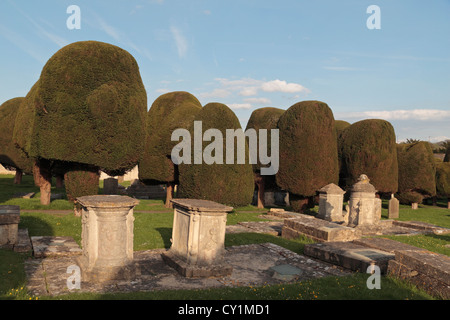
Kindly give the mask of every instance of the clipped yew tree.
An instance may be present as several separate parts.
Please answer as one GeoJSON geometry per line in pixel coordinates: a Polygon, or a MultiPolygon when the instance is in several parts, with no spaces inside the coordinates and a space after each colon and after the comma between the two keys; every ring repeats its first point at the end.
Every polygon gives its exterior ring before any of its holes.
{"type": "Polygon", "coordinates": [[[343,138],[342,140],[343,132],[351,125],[349,122],[342,120],[335,120],[335,125],[337,140],[338,155],[339,175],[339,185],[341,188],[345,188],[345,183],[346,177],[345,168],[343,167],[342,156],[342,150],[343,138]]]}
{"type": "Polygon", "coordinates": [[[405,143],[397,145],[398,161],[399,174],[398,185],[398,192],[397,197],[402,204],[408,204],[421,203],[424,198],[432,197],[436,195],[436,180],[435,182],[436,170],[433,153],[429,143],[422,141],[413,143],[405,143]]]}
{"type": "Polygon", "coordinates": [[[224,104],[218,103],[209,103],[198,112],[194,120],[194,124],[189,128],[190,138],[189,145],[192,146],[192,155],[190,163],[183,162],[179,164],[179,183],[177,196],[181,198],[202,199],[208,200],[231,206],[243,206],[251,204],[254,190],[254,182],[252,166],[248,160],[248,146],[244,138],[243,151],[238,146],[238,141],[235,141],[235,147],[228,153],[230,161],[227,161],[226,130],[234,131],[241,128],[240,122],[232,110],[224,104]],[[208,138],[199,136],[212,131],[208,129],[218,129],[213,131],[220,134],[208,138]],[[245,159],[244,163],[237,163],[238,151],[244,152],[245,159]],[[201,141],[201,153],[195,151],[195,141],[201,141]]]}
{"type": "Polygon", "coordinates": [[[437,195],[448,198],[447,199],[447,208],[450,209],[450,162],[441,162],[436,164],[436,187],[437,195]]]}
{"type": "Polygon", "coordinates": [[[307,208],[308,198],[315,196],[318,190],[328,184],[333,183],[337,184],[339,177],[336,133],[333,113],[326,103],[319,101],[304,101],[295,104],[285,111],[278,121],[278,125],[280,137],[280,164],[276,179],[277,184],[283,189],[289,192],[289,201],[294,211],[301,212],[307,208]]]}
{"type": "MultiPolygon", "coordinates": [[[[30,156],[39,160],[44,159],[62,164],[65,169],[65,181],[73,181],[78,178],[84,180],[84,176],[76,173],[74,177],[69,177],[75,172],[85,169],[98,175],[100,170],[114,176],[122,174],[136,165],[141,156],[146,135],[146,92],[142,82],[138,66],[132,55],[117,46],[97,41],[82,41],[65,46],[53,55],[45,65],[38,81],[29,92],[19,111],[14,134],[16,143],[30,156]],[[71,170],[74,166],[78,170],[71,170]]],[[[81,182],[65,184],[67,193],[74,199],[81,195],[76,186],[82,186],[81,182]]],[[[85,183],[93,182],[97,179],[88,179],[85,183]]]]}
{"type": "MultiPolygon", "coordinates": [[[[259,129],[267,129],[267,152],[269,153],[271,149],[271,129],[277,129],[278,120],[285,110],[271,107],[265,107],[254,110],[251,115],[246,127],[246,131],[249,129],[254,129],[258,138],[258,142],[260,140],[259,129]]],[[[257,163],[253,165],[254,178],[257,189],[257,204],[258,208],[264,208],[264,194],[266,190],[270,190],[274,191],[277,187],[275,179],[275,175],[261,175],[261,166],[266,167],[270,166],[270,164],[266,165],[261,164],[258,155],[257,163]]]]}
{"type": "Polygon", "coordinates": [[[379,119],[369,119],[360,121],[354,123],[344,130],[341,137],[341,175],[344,179],[344,184],[347,189],[357,182],[358,178],[361,174],[366,174],[379,194],[389,194],[389,199],[391,194],[396,193],[398,189],[398,171],[397,148],[395,132],[393,126],[387,121],[379,119]]]}
{"type": "Polygon", "coordinates": [[[34,160],[30,158],[21,150],[15,146],[12,140],[16,116],[20,105],[25,99],[24,97],[20,97],[11,99],[3,103],[0,107],[0,162],[4,167],[16,170],[16,175],[14,181],[15,184],[20,184],[23,173],[32,174],[34,160]]]}
{"type": "Polygon", "coordinates": [[[171,159],[171,154],[173,147],[178,143],[170,140],[173,131],[180,128],[189,129],[196,115],[203,107],[196,97],[187,92],[178,91],[164,94],[157,98],[152,105],[147,114],[147,126],[148,134],[143,154],[139,162],[139,179],[146,184],[166,184],[166,207],[171,207],[171,200],[173,196],[174,187],[178,182],[178,169],[171,159]]]}

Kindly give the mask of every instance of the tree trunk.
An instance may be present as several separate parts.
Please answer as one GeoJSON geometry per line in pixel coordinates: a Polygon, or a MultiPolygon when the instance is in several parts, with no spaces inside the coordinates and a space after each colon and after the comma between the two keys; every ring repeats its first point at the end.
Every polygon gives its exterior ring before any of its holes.
{"type": "Polygon", "coordinates": [[[257,174],[255,176],[255,183],[258,189],[257,194],[257,208],[264,208],[265,206],[265,186],[264,179],[261,175],[257,174]]]}
{"type": "Polygon", "coordinates": [[[16,169],[15,177],[14,180],[14,184],[21,184],[22,180],[23,173],[22,170],[18,169],[16,169]]]}
{"type": "Polygon", "coordinates": [[[40,200],[42,205],[49,205],[51,201],[51,185],[52,177],[50,171],[50,164],[48,160],[42,159],[40,160],[36,160],[33,169],[33,173],[35,184],[40,187],[40,200]]]}
{"type": "Polygon", "coordinates": [[[172,182],[168,182],[166,185],[166,198],[165,207],[168,208],[173,208],[173,205],[171,201],[173,199],[174,189],[174,185],[176,185],[172,182]]]}
{"type": "Polygon", "coordinates": [[[448,204],[447,209],[449,209],[450,211],[450,199],[448,199],[448,204]]]}

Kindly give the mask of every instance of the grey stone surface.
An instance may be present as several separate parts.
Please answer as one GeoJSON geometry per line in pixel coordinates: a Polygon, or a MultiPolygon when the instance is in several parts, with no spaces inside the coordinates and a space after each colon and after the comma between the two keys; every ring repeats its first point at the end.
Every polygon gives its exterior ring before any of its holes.
{"type": "Polygon", "coordinates": [[[391,219],[395,219],[399,218],[399,200],[397,199],[392,195],[392,196],[388,203],[388,218],[391,219]]]}
{"type": "Polygon", "coordinates": [[[78,264],[80,265],[83,276],[98,281],[107,281],[111,279],[128,279],[134,277],[135,269],[128,267],[132,264],[133,256],[134,218],[133,209],[140,201],[127,196],[109,195],[97,195],[77,198],[77,202],[82,206],[82,254],[78,259],[78,264]]]}
{"type": "Polygon", "coordinates": [[[223,261],[227,214],[234,208],[211,201],[195,199],[171,199],[174,207],[174,216],[172,234],[172,244],[168,252],[163,253],[164,260],[178,271],[184,276],[189,277],[204,277],[223,276],[231,273],[231,267],[223,261]]]}
{"type": "Polygon", "coordinates": [[[133,261],[136,271],[136,278],[129,280],[113,280],[105,282],[86,281],[82,276],[80,289],[69,290],[67,286],[68,273],[67,268],[76,264],[76,259],[72,257],[49,258],[29,260],[25,262],[25,269],[27,277],[27,285],[30,295],[50,295],[54,296],[71,292],[98,292],[96,293],[147,291],[177,289],[197,289],[268,285],[313,279],[328,276],[348,276],[350,272],[336,266],[304,256],[270,243],[265,243],[230,247],[226,247],[224,261],[232,266],[232,273],[228,276],[216,278],[185,278],[164,262],[161,255],[166,249],[160,249],[135,252],[133,261]],[[297,274],[289,276],[276,276],[273,271],[284,265],[288,265],[302,271],[297,274]]]}
{"type": "Polygon", "coordinates": [[[368,267],[371,265],[375,265],[379,267],[382,274],[387,273],[388,261],[394,259],[395,255],[391,253],[376,249],[372,249],[352,242],[328,242],[329,243],[306,244],[304,250],[304,254],[311,257],[335,264],[350,270],[360,272],[366,272],[368,267]]]}
{"type": "Polygon", "coordinates": [[[54,236],[32,236],[31,241],[33,252],[33,256],[36,258],[54,257],[65,256],[78,256],[82,254],[82,251],[79,246],[72,237],[54,236]]]}
{"type": "Polygon", "coordinates": [[[349,241],[354,240],[357,236],[355,229],[340,225],[336,223],[330,222],[303,214],[291,219],[285,219],[282,231],[282,237],[289,239],[293,239],[299,237],[300,235],[304,235],[314,240],[322,242],[323,241],[349,241]]]}
{"type": "Polygon", "coordinates": [[[322,219],[329,221],[336,222],[344,222],[343,209],[343,197],[345,193],[342,189],[333,183],[332,183],[327,185],[319,190],[319,211],[316,217],[322,219]]]}
{"type": "Polygon", "coordinates": [[[18,241],[18,225],[20,221],[20,207],[12,205],[0,205],[0,247],[12,249],[16,245],[18,241]]]}

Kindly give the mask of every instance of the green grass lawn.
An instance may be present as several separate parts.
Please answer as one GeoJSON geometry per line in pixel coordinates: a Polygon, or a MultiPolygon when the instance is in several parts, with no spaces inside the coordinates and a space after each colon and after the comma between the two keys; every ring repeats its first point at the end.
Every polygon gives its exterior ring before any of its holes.
{"type": "MultiPolygon", "coordinates": [[[[379,299],[377,300],[432,299],[427,294],[402,281],[390,277],[382,276],[382,290],[368,290],[366,284],[368,274],[356,274],[346,277],[329,277],[292,284],[253,287],[145,292],[122,294],[69,294],[55,299],[193,299],[225,299],[242,300],[251,299],[264,300],[287,299],[291,300],[302,299],[339,299],[379,299]]],[[[0,205],[12,204],[21,206],[21,219],[19,227],[28,229],[30,236],[40,235],[69,236],[73,237],[77,243],[81,245],[81,219],[70,213],[53,213],[48,210],[72,210],[73,206],[66,200],[54,200],[49,207],[41,206],[39,202],[39,188],[34,186],[32,177],[25,175],[21,185],[17,186],[13,185],[13,176],[0,176],[0,205]],[[34,199],[13,199],[12,195],[19,192],[32,192],[37,192],[34,199]],[[30,212],[26,210],[38,210],[30,212]]],[[[173,210],[165,209],[163,198],[153,200],[141,200],[139,205],[135,208],[134,250],[144,250],[170,247],[173,218],[173,210]]],[[[0,299],[41,299],[50,297],[30,297],[26,290],[26,279],[23,267],[24,260],[31,258],[29,254],[20,254],[5,250],[0,250],[0,299]]],[[[225,246],[271,242],[301,254],[305,244],[313,242],[306,237],[293,240],[289,240],[269,235],[252,233],[226,234],[225,246]]],[[[440,201],[438,207],[421,205],[419,210],[412,210],[407,206],[401,206],[400,220],[410,220],[423,221],[450,228],[450,210],[446,210],[446,201],[440,201]]],[[[444,246],[450,243],[449,235],[421,235],[417,236],[396,236],[391,238],[433,251],[450,255],[449,248],[444,246]]],[[[258,209],[252,205],[247,207],[236,208],[228,215],[227,224],[232,225],[244,221],[264,221],[259,216],[265,213],[268,209],[258,209]]],[[[384,203],[383,218],[387,218],[386,202],[384,203]]],[[[55,189],[51,192],[64,194],[64,190],[55,189]]],[[[308,212],[315,215],[317,207],[308,212]]],[[[98,191],[102,193],[102,183],[98,191]]]]}

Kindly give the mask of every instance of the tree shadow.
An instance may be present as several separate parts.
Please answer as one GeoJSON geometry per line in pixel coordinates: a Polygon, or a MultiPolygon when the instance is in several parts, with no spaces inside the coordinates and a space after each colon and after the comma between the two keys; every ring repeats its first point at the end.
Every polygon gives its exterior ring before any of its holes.
{"type": "Polygon", "coordinates": [[[172,234],[172,228],[167,228],[164,227],[160,228],[156,228],[156,229],[160,234],[164,244],[164,246],[167,250],[168,249],[170,248],[172,244],[171,240],[172,234]]]}

